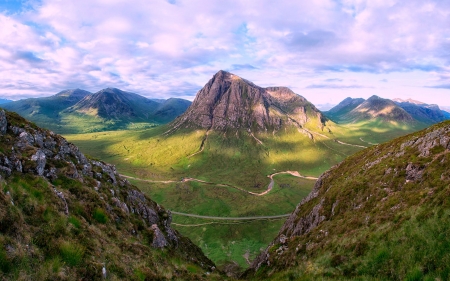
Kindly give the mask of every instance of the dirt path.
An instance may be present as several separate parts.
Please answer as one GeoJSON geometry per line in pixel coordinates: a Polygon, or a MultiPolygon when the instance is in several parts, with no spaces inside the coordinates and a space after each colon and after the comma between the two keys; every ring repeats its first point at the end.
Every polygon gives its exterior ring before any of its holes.
{"type": "Polygon", "coordinates": [[[196,152],[186,157],[189,158],[190,158],[200,153],[204,150],[204,146],[208,138],[209,132],[210,134],[210,130],[209,128],[206,132],[205,137],[202,141],[199,151],[196,152]]]}
{"type": "Polygon", "coordinates": [[[271,216],[265,216],[245,217],[224,217],[206,216],[198,215],[171,211],[172,215],[173,214],[190,217],[205,219],[225,220],[260,220],[271,219],[284,218],[289,216],[292,214],[287,214],[271,216]]]}
{"type": "Polygon", "coordinates": [[[351,146],[356,147],[363,148],[367,148],[366,146],[358,145],[350,144],[340,141],[337,139],[335,139],[335,142],[339,143],[339,144],[351,146]]]}
{"type": "Polygon", "coordinates": [[[274,185],[274,181],[273,177],[280,174],[289,174],[293,176],[310,180],[315,180],[319,179],[315,177],[305,176],[301,175],[298,171],[283,171],[268,175],[267,177],[270,178],[270,182],[267,187],[267,190],[261,193],[252,192],[239,187],[227,184],[221,184],[212,182],[208,182],[203,180],[192,178],[184,178],[180,181],[172,180],[160,181],[143,179],[124,175],[120,174],[122,177],[136,180],[145,182],[170,184],[171,183],[179,183],[193,181],[202,183],[206,184],[233,188],[252,195],[259,196],[263,196],[269,193],[272,189],[274,185]]]}
{"type": "Polygon", "coordinates": [[[370,145],[378,145],[378,143],[374,143],[368,142],[364,140],[361,138],[360,139],[361,141],[370,145]]]}

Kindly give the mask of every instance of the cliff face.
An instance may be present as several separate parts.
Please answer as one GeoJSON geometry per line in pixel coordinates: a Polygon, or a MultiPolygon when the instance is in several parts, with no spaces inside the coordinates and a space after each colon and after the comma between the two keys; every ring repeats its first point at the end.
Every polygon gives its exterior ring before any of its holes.
{"type": "Polygon", "coordinates": [[[412,275],[426,277],[448,279],[448,256],[440,251],[441,246],[450,242],[450,238],[441,234],[449,232],[450,210],[448,199],[450,184],[450,122],[443,122],[420,132],[366,149],[350,157],[321,176],[309,196],[302,201],[284,224],[275,240],[271,244],[253,263],[247,274],[267,278],[271,275],[293,278],[308,276],[312,279],[323,277],[350,278],[369,276],[381,279],[407,279],[412,275]]]}
{"type": "Polygon", "coordinates": [[[262,88],[248,81],[228,72],[223,71],[219,71],[197,94],[196,98],[186,112],[172,123],[172,129],[182,128],[197,127],[222,131],[233,129],[244,129],[254,131],[276,131],[286,125],[295,123],[301,126],[308,122],[311,116],[318,117],[319,119],[317,126],[322,127],[325,119],[320,112],[314,106],[301,96],[297,95],[287,88],[283,87],[278,87],[262,88]]]}
{"type": "Polygon", "coordinates": [[[120,177],[114,166],[88,158],[75,146],[60,136],[29,123],[17,115],[0,110],[0,245],[0,275],[2,279],[15,279],[22,275],[35,280],[54,279],[62,280],[99,279],[103,278],[102,269],[111,279],[133,279],[146,278],[150,279],[179,278],[203,278],[202,274],[213,271],[214,264],[204,256],[200,249],[189,240],[171,228],[171,213],[151,200],[126,180],[120,177]],[[187,265],[196,268],[194,273],[187,270],[187,265]],[[175,265],[172,260],[180,260],[175,265]]]}

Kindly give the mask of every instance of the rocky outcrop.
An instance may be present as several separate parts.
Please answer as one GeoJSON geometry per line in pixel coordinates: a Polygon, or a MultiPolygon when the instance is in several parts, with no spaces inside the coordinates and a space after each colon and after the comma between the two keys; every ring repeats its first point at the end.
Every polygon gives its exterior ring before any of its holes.
{"type": "MultiPolygon", "coordinates": [[[[90,160],[73,144],[68,142],[62,137],[51,132],[37,127],[27,122],[14,114],[7,115],[4,110],[0,110],[0,133],[2,149],[0,153],[0,175],[6,179],[14,173],[30,173],[43,178],[51,182],[62,176],[74,179],[86,184],[93,183],[92,187],[102,198],[109,198],[106,202],[107,209],[113,217],[120,217],[120,214],[115,214],[112,206],[118,207],[124,214],[133,214],[141,218],[150,228],[154,229],[154,247],[178,246],[179,234],[171,228],[171,213],[149,199],[145,195],[119,176],[114,166],[100,161],[90,160]],[[112,186],[111,192],[112,196],[102,196],[99,189],[108,184],[112,186]]],[[[62,202],[64,214],[69,215],[68,203],[63,192],[53,188],[54,193],[62,202]]]]}
{"type": "Polygon", "coordinates": [[[326,120],[320,112],[304,98],[296,94],[286,87],[275,87],[263,88],[256,85],[251,82],[226,71],[219,71],[197,94],[196,98],[186,112],[175,120],[171,125],[173,131],[179,128],[200,128],[224,131],[231,129],[243,129],[251,132],[262,131],[278,131],[284,126],[291,125],[301,127],[311,120],[315,120],[317,127],[322,128],[326,120]]]}

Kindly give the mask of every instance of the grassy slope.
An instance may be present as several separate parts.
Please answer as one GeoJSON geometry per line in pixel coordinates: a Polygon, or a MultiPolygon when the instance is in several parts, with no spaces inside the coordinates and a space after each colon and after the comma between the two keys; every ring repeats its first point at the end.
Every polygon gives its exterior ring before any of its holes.
{"type": "MultiPolygon", "coordinates": [[[[38,150],[37,145],[16,146],[19,137],[9,129],[5,135],[0,135],[0,154],[3,159],[14,157],[22,162],[24,172],[14,171],[9,175],[2,170],[0,177],[0,280],[102,280],[102,266],[106,267],[108,280],[162,280],[174,278],[188,280],[204,279],[206,275],[200,264],[192,261],[203,254],[185,238],[181,238],[177,247],[160,249],[155,249],[151,246],[153,239],[153,229],[138,215],[125,212],[114,204],[116,199],[132,204],[126,199],[130,192],[136,188],[126,183],[120,186],[114,185],[106,179],[111,176],[97,167],[93,170],[102,177],[93,178],[87,175],[78,180],[67,177],[73,175],[74,167],[80,168],[72,154],[69,163],[63,151],[60,160],[48,157],[45,169],[55,168],[57,178],[48,179],[33,172],[36,165],[30,156],[38,150]],[[99,189],[97,180],[102,183],[99,189]],[[61,201],[61,193],[65,200],[61,201]],[[55,194],[56,189],[60,195],[55,194]]],[[[8,125],[23,128],[32,134],[37,131],[42,132],[46,135],[45,142],[54,142],[55,148],[52,152],[57,152],[62,141],[60,137],[50,134],[27,122],[14,113],[7,113],[8,125]]],[[[156,208],[156,202],[146,199],[149,208],[156,208]]],[[[222,278],[214,274],[207,278],[222,278]]]]}
{"type": "MultiPolygon", "coordinates": [[[[449,150],[438,144],[430,150],[430,154],[422,157],[417,147],[401,145],[422,136],[431,131],[450,126],[450,122],[444,122],[431,128],[360,152],[350,157],[337,168],[332,170],[324,180],[318,197],[301,206],[297,219],[305,216],[323,199],[325,208],[319,211],[327,219],[309,233],[291,238],[284,244],[277,243],[269,249],[270,267],[262,267],[253,278],[257,280],[336,280],[450,280],[450,262],[448,252],[450,248],[450,205],[448,200],[450,179],[448,168],[450,164],[450,155],[449,150]],[[410,163],[421,170],[423,175],[415,179],[408,177],[407,167],[410,163]],[[333,216],[331,207],[337,202],[333,216]],[[280,253],[275,252],[282,247],[287,248],[280,253]]],[[[444,136],[437,141],[445,141],[444,136]]],[[[450,137],[447,131],[446,138],[450,137]]]]}
{"type": "MultiPolygon", "coordinates": [[[[67,135],[68,139],[78,145],[81,150],[95,157],[115,164],[119,172],[132,176],[156,180],[179,180],[183,177],[192,177],[215,183],[225,183],[255,192],[265,191],[269,182],[267,175],[278,171],[295,170],[304,175],[318,176],[324,171],[362,148],[335,143],[334,138],[349,143],[369,146],[360,137],[369,142],[379,142],[414,130],[414,128],[404,128],[400,130],[394,126],[380,126],[380,124],[364,124],[349,126],[341,126],[328,121],[331,132],[321,132],[329,138],[315,135],[315,141],[311,141],[307,136],[295,130],[274,134],[259,134],[255,136],[265,144],[261,145],[245,133],[229,133],[225,136],[210,133],[203,152],[190,158],[188,156],[198,151],[201,142],[205,135],[205,131],[179,131],[176,135],[164,136],[167,127],[159,127],[148,130],[103,132],[79,135],[67,135]]],[[[311,189],[314,182],[303,180],[286,175],[279,175],[275,177],[276,184],[273,192],[261,197],[252,196],[232,188],[215,186],[192,182],[181,184],[161,184],[132,181],[141,189],[167,208],[181,212],[217,216],[275,215],[291,212],[294,207],[311,189]],[[279,188],[280,184],[287,184],[291,188],[279,188]]],[[[232,225],[220,225],[216,224],[194,227],[177,226],[177,229],[198,243],[202,248],[215,262],[222,263],[231,259],[243,266],[247,265],[243,255],[249,250],[250,259],[276,235],[281,221],[254,222],[247,226],[238,224],[232,225]],[[265,229],[264,234],[257,235],[261,226],[265,229]],[[225,235],[230,232],[241,234],[233,236],[225,235]],[[211,244],[221,246],[215,248],[211,244]]],[[[210,220],[187,218],[174,216],[174,223],[193,224],[211,223],[210,220]]],[[[316,132],[318,128],[307,128],[316,132]]]]}

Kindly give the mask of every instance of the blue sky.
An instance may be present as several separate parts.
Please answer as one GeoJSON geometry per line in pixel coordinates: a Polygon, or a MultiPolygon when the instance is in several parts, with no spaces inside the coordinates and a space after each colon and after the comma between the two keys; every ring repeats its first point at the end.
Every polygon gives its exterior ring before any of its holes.
{"type": "Polygon", "coordinates": [[[24,0],[20,1],[0,0],[0,97],[16,99],[51,95],[68,88],[81,88],[94,92],[107,87],[115,87],[153,98],[179,97],[193,99],[197,91],[219,70],[228,70],[261,86],[288,86],[315,104],[336,103],[349,96],[366,98],[375,95],[387,98],[411,98],[429,103],[450,106],[450,1],[430,0],[311,0],[307,1],[237,0],[222,1],[214,0],[80,0],[76,1],[46,0],[24,0]]]}

